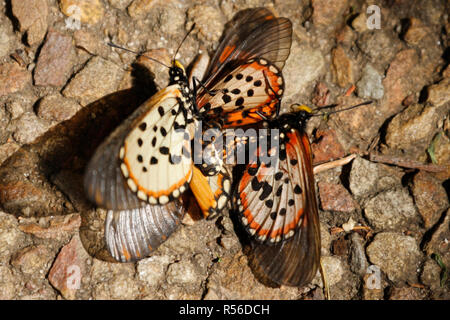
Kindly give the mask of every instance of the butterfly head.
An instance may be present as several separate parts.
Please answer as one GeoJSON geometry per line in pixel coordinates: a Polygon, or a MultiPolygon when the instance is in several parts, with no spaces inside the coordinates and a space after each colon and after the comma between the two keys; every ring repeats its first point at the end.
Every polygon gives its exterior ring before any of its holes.
{"type": "Polygon", "coordinates": [[[277,122],[276,127],[283,129],[289,130],[295,128],[299,129],[304,127],[307,121],[312,115],[312,109],[304,105],[295,104],[290,107],[290,112],[280,115],[275,121],[277,122]]]}
{"type": "Polygon", "coordinates": [[[169,72],[170,80],[170,84],[183,83],[187,83],[187,78],[184,66],[178,61],[179,60],[174,59],[170,68],[169,72]]]}

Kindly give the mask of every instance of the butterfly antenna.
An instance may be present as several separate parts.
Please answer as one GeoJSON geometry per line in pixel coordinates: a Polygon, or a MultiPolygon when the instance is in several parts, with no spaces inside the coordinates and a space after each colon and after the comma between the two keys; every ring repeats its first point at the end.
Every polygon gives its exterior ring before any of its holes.
{"type": "Polygon", "coordinates": [[[196,24],[194,22],[193,24],[188,32],[187,32],[177,48],[173,57],[172,61],[174,61],[178,52],[182,45],[189,35],[193,30],[194,29],[196,24]]]}
{"type": "MultiPolygon", "coordinates": [[[[336,113],[350,110],[361,106],[368,105],[374,102],[372,101],[367,101],[344,109],[338,110],[333,111],[328,113],[322,113],[310,115],[313,116],[327,116],[336,113]]],[[[326,106],[321,108],[321,109],[326,108],[332,108],[330,107],[335,106],[337,105],[332,105],[330,106],[326,106]]]]}
{"type": "Polygon", "coordinates": [[[122,47],[111,42],[108,42],[107,44],[112,47],[120,49],[137,55],[142,56],[150,60],[160,64],[168,68],[170,68],[170,67],[160,61],[157,60],[153,58],[147,56],[139,52],[128,49],[129,48],[122,47]]]}

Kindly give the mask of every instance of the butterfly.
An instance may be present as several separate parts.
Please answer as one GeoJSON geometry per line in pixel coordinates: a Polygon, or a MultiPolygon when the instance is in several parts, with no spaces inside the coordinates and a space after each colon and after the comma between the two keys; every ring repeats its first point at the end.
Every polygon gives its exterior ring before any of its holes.
{"type": "Polygon", "coordinates": [[[267,148],[258,147],[251,162],[246,167],[241,179],[238,183],[234,198],[238,213],[240,222],[250,236],[251,252],[250,258],[253,265],[268,278],[279,284],[294,286],[300,286],[309,283],[316,274],[320,261],[320,236],[318,212],[315,190],[312,162],[312,154],[308,137],[304,130],[306,122],[311,115],[311,110],[307,107],[301,106],[296,111],[284,114],[266,122],[266,126],[270,131],[264,136],[272,141],[267,148]]]}
{"type": "MultiPolygon", "coordinates": [[[[227,33],[211,63],[205,84],[201,84],[200,91],[190,89],[185,70],[181,63],[174,59],[169,69],[169,86],[161,90],[143,104],[112,133],[97,149],[87,166],[84,178],[84,186],[88,198],[98,206],[111,211],[112,222],[107,225],[115,230],[106,230],[106,234],[116,235],[110,237],[109,251],[120,252],[114,256],[126,261],[136,259],[146,254],[145,244],[150,244],[143,238],[152,234],[141,234],[133,239],[131,234],[152,226],[153,222],[144,223],[144,217],[150,215],[163,219],[167,213],[174,214],[175,207],[169,205],[172,201],[177,201],[190,185],[206,217],[213,216],[223,210],[230,197],[230,181],[228,173],[220,168],[215,169],[216,178],[207,178],[194,166],[191,151],[191,145],[199,120],[209,119],[208,113],[213,110],[217,117],[221,110],[228,114],[232,108],[251,112],[239,96],[235,108],[223,103],[229,86],[224,84],[240,85],[242,73],[246,75],[244,82],[249,83],[248,79],[255,78],[251,85],[257,86],[254,97],[248,101],[249,107],[268,114],[274,103],[281,98],[283,83],[280,69],[289,53],[292,29],[290,22],[284,18],[276,19],[267,9],[259,8],[249,11],[236,21],[231,29],[234,33],[227,33]],[[139,226],[129,231],[130,221],[122,217],[130,216],[131,212],[140,215],[139,226]],[[205,106],[206,100],[221,97],[222,103],[211,101],[210,107],[205,106]],[[228,80],[230,75],[235,76],[238,82],[228,80]],[[165,206],[160,210],[147,205],[165,206]],[[238,27],[246,31],[237,33],[238,27]],[[274,64],[269,62],[268,58],[273,58],[274,64]],[[117,238],[122,242],[117,246],[117,238]],[[230,45],[237,47],[230,50],[230,45]],[[279,42],[278,37],[285,40],[279,42]],[[248,43],[243,46],[240,42],[248,43]]],[[[154,235],[159,236],[166,236],[171,233],[173,228],[168,228],[154,235]]]]}
{"type": "MultiPolygon", "coordinates": [[[[289,55],[292,39],[292,24],[288,18],[276,18],[267,8],[256,8],[241,11],[230,24],[223,35],[223,39],[210,63],[200,87],[194,88],[196,103],[200,115],[209,128],[224,129],[256,123],[262,120],[261,113],[266,117],[271,117],[275,111],[284,91],[284,80],[281,71],[289,55]]],[[[202,150],[203,161],[199,167],[205,175],[213,175],[220,171],[220,167],[223,163],[222,150],[209,143],[203,143],[202,150]]]]}

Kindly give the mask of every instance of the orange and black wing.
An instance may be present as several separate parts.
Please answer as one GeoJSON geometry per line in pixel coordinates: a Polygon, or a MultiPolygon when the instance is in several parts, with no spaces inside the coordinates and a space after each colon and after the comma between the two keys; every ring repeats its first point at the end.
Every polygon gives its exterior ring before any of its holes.
{"type": "Polygon", "coordinates": [[[277,18],[268,10],[264,8],[257,8],[243,11],[239,14],[226,31],[217,51],[211,62],[203,82],[203,86],[199,90],[197,96],[197,104],[203,117],[221,121],[224,127],[235,127],[254,123],[263,120],[258,113],[263,113],[267,117],[271,117],[275,112],[284,90],[284,81],[281,71],[289,54],[292,37],[292,23],[286,18],[277,18]]]}
{"type": "Polygon", "coordinates": [[[248,61],[257,58],[262,58],[269,61],[279,69],[281,70],[290,52],[292,37],[292,25],[288,18],[276,18],[271,11],[265,8],[254,8],[240,11],[230,23],[226,26],[226,30],[206,73],[206,83],[214,82],[214,79],[220,77],[222,73],[227,73],[226,69],[235,64],[240,64],[244,61],[248,61]]]}
{"type": "Polygon", "coordinates": [[[214,218],[226,208],[231,198],[231,180],[230,175],[225,167],[221,168],[217,175],[211,176],[206,176],[196,167],[194,167],[194,173],[190,184],[190,188],[205,218],[211,219],[214,218]]]}
{"type": "MultiPolygon", "coordinates": [[[[318,213],[314,184],[310,144],[305,133],[296,130],[286,133],[280,141],[279,149],[271,147],[269,155],[273,156],[274,162],[258,160],[256,163],[248,165],[238,186],[236,198],[241,223],[247,231],[251,240],[252,250],[250,255],[251,263],[270,279],[276,283],[292,286],[301,286],[308,283],[316,274],[320,260],[320,235],[318,213]]],[[[262,152],[260,148],[258,156],[260,160],[262,152]]]]}

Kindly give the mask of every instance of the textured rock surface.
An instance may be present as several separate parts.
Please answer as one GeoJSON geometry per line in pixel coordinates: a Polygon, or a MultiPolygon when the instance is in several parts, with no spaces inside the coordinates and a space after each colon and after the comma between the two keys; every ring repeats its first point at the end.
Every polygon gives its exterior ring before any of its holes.
{"type": "Polygon", "coordinates": [[[395,283],[400,282],[410,281],[414,284],[417,280],[417,270],[419,267],[422,257],[419,247],[415,239],[411,237],[402,235],[398,233],[383,232],[378,234],[373,241],[367,248],[367,252],[370,262],[380,267],[382,271],[387,275],[389,279],[395,283]]]}
{"type": "Polygon", "coordinates": [[[39,86],[44,86],[48,85],[57,86],[61,86],[66,83],[73,63],[73,51],[72,38],[52,30],[48,32],[45,43],[40,52],[35,70],[34,77],[35,84],[39,86]]]}
{"type": "Polygon", "coordinates": [[[123,74],[122,69],[115,64],[99,57],[93,57],[81,71],[74,76],[62,92],[67,97],[76,99],[83,106],[101,98],[106,95],[115,91],[123,74]]]}
{"type": "Polygon", "coordinates": [[[370,224],[375,228],[379,230],[401,230],[411,225],[418,224],[420,221],[419,214],[415,206],[412,198],[409,194],[408,190],[404,189],[395,189],[393,190],[385,191],[378,194],[367,202],[365,209],[365,215],[370,224]]]}

